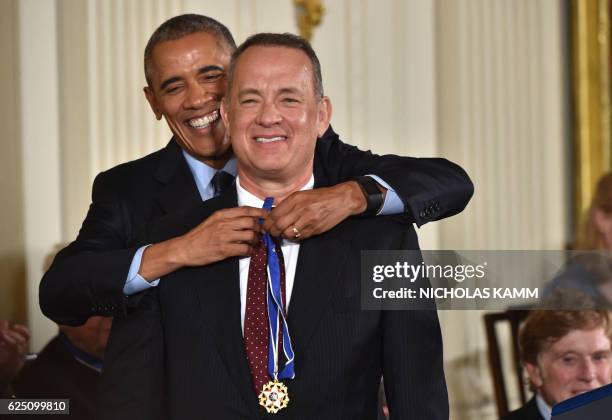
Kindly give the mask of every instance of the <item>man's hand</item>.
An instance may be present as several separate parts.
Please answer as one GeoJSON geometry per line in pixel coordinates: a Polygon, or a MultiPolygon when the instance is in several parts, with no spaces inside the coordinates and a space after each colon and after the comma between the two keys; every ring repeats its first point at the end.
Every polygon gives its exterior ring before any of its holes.
{"type": "Polygon", "coordinates": [[[330,187],[296,192],[292,194],[275,207],[264,221],[263,228],[273,236],[281,235],[289,239],[303,239],[326,232],[350,216],[361,214],[366,210],[367,204],[365,197],[359,185],[354,181],[349,181],[330,187]]]}
{"type": "Polygon", "coordinates": [[[23,365],[23,356],[26,354],[30,333],[27,327],[16,324],[11,327],[6,320],[0,320],[0,394],[2,394],[23,365]]]}
{"type": "Polygon", "coordinates": [[[258,219],[266,217],[267,213],[264,209],[248,207],[235,208],[219,210],[205,220],[199,225],[184,235],[148,247],[144,252],[139,274],[149,281],[155,279],[186,266],[198,266],[210,264],[233,256],[249,256],[253,248],[260,239],[261,229],[258,219]]]}
{"type": "Polygon", "coordinates": [[[260,208],[246,207],[219,210],[183,237],[183,264],[189,266],[197,266],[210,264],[230,257],[250,255],[254,247],[260,240],[261,228],[258,219],[266,217],[266,211],[260,208]]]}

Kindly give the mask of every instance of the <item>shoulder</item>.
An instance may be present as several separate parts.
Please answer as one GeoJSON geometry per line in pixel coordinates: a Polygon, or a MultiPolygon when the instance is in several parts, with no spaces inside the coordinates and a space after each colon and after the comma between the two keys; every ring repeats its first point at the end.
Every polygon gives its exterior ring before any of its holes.
{"type": "Polygon", "coordinates": [[[129,201],[134,200],[141,201],[151,196],[158,186],[167,183],[174,175],[182,162],[185,162],[181,154],[181,149],[173,140],[167,146],[141,158],[121,164],[98,174],[93,182],[92,195],[93,201],[106,200],[113,200],[121,197],[129,201]]]}
{"type": "Polygon", "coordinates": [[[96,178],[96,183],[112,183],[123,184],[127,181],[136,177],[152,177],[154,174],[156,169],[164,156],[169,153],[168,146],[138,159],[120,164],[114,167],[99,173],[96,178]]]}
{"type": "Polygon", "coordinates": [[[534,397],[524,405],[518,409],[508,413],[500,420],[543,420],[543,419],[538,409],[535,397],[534,397]]]}

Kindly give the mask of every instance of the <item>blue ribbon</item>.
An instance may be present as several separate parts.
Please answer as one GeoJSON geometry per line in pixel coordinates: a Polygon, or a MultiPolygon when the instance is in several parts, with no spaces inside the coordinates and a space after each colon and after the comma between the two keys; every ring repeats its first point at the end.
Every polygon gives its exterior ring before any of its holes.
{"type": "MultiPolygon", "coordinates": [[[[280,277],[280,264],[276,251],[276,247],[272,238],[268,233],[264,233],[263,239],[267,249],[268,282],[267,293],[269,331],[268,374],[276,380],[285,378],[292,379],[295,377],[294,366],[294,355],[291,340],[285,315],[282,304],[282,297],[280,277]],[[279,373],[278,360],[278,338],[279,320],[282,324],[283,352],[286,360],[283,368],[279,373]]],[[[274,197],[267,197],[264,202],[263,209],[271,211],[274,197]]]]}

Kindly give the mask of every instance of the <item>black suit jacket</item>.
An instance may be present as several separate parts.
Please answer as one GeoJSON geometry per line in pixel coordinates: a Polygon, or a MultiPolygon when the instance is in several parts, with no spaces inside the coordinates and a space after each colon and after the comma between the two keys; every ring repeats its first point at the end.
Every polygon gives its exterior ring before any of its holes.
{"type": "MultiPolygon", "coordinates": [[[[122,354],[123,361],[130,360],[114,371],[114,381],[106,371],[108,381],[121,385],[116,390],[134,389],[140,391],[119,401],[103,390],[111,407],[104,403],[102,418],[137,419],[168,418],[177,419],[377,419],[378,386],[383,373],[391,417],[401,419],[448,419],[448,401],[443,369],[441,334],[436,311],[361,311],[360,278],[361,249],[418,249],[418,241],[412,226],[395,218],[381,217],[363,220],[349,219],[325,234],[303,241],[300,248],[295,280],[288,313],[288,321],[295,353],[296,379],[287,382],[291,400],[288,408],[274,415],[265,415],[258,406],[246,359],[241,329],[238,258],[231,258],[208,266],[183,269],[164,277],[157,289],[146,292],[147,298],[139,307],[148,314],[142,318],[152,323],[141,334],[149,334],[146,346],[122,354]],[[139,375],[132,374],[131,362],[137,363],[139,375]]],[[[217,210],[236,206],[236,192],[232,188],[229,193],[201,204],[198,209],[161,222],[153,240],[160,240],[182,234],[217,210]]]]}
{"type": "Polygon", "coordinates": [[[537,406],[535,395],[524,405],[518,409],[508,413],[500,420],[544,420],[537,406]]]}
{"type": "MultiPolygon", "coordinates": [[[[124,317],[131,306],[135,306],[139,298],[127,299],[122,293],[131,261],[138,247],[147,243],[145,238],[159,219],[179,209],[188,207],[201,201],[195,182],[178,145],[172,140],[165,148],[138,160],[120,165],[98,175],[94,182],[90,208],[77,238],[57,255],[41,282],[39,293],[41,309],[46,316],[60,324],[80,325],[93,315],[124,317]]],[[[467,174],[458,166],[444,159],[436,158],[423,159],[373,155],[341,142],[330,128],[316,144],[314,169],[315,177],[324,178],[332,185],[365,174],[375,174],[383,178],[397,191],[407,208],[406,219],[421,224],[458,213],[466,206],[473,192],[473,186],[467,174]]]]}

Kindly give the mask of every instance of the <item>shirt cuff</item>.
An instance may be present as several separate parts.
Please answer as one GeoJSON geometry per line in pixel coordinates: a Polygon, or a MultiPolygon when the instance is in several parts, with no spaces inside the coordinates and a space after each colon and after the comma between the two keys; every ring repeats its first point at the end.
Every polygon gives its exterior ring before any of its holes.
{"type": "Polygon", "coordinates": [[[405,212],[405,208],[404,204],[395,191],[391,186],[379,177],[375,175],[370,174],[366,175],[373,178],[378,184],[387,189],[387,192],[382,206],[377,215],[392,215],[401,214],[405,212]]]}
{"type": "Polygon", "coordinates": [[[138,274],[140,267],[144,250],[151,245],[146,245],[137,250],[132,260],[125,285],[123,289],[123,293],[128,296],[132,295],[156,286],[158,285],[160,278],[156,279],[150,282],[146,280],[138,274]]]}

